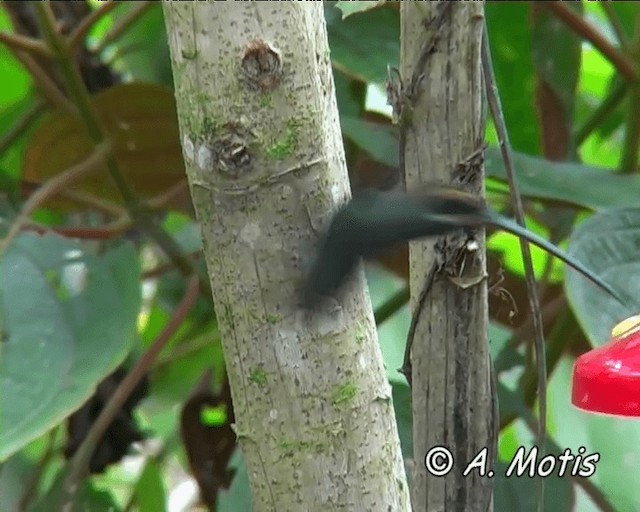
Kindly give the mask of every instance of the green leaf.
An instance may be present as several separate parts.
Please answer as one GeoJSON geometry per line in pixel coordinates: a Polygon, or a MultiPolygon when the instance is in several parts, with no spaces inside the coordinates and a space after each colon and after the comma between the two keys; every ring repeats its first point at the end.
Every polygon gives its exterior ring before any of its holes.
{"type": "MultiPolygon", "coordinates": [[[[615,174],[612,170],[594,167],[577,163],[567,163],[555,162],[513,151],[513,160],[520,193],[524,196],[568,203],[594,210],[616,207],[636,206],[640,195],[640,176],[615,174]]],[[[391,125],[378,124],[347,116],[340,120],[344,136],[368,153],[375,160],[390,166],[398,166],[397,129],[391,125]]],[[[499,149],[495,147],[488,147],[485,154],[486,159],[485,164],[487,176],[506,182],[506,173],[499,149]]]]}
{"type": "Polygon", "coordinates": [[[173,404],[181,402],[190,392],[200,376],[208,368],[215,367],[217,373],[222,371],[222,352],[219,334],[215,326],[198,337],[187,339],[173,345],[172,351],[167,353],[158,363],[154,369],[151,376],[153,399],[173,404]]]}
{"type": "Polygon", "coordinates": [[[352,117],[345,116],[341,118],[341,127],[344,135],[360,148],[364,150],[375,160],[390,166],[398,167],[398,147],[397,128],[389,124],[376,123],[352,117]]]}
{"type": "MultiPolygon", "coordinates": [[[[581,40],[573,31],[569,30],[557,16],[544,7],[535,8],[535,14],[532,37],[533,43],[532,53],[536,72],[552,89],[564,108],[564,119],[569,124],[573,118],[575,95],[580,70],[581,56],[581,40]]],[[[565,4],[579,15],[582,13],[582,6],[580,2],[565,4]]]]}
{"type": "MultiPolygon", "coordinates": [[[[538,496],[536,479],[530,478],[528,474],[524,477],[512,476],[504,476],[509,465],[499,461],[495,470],[496,475],[494,493],[494,506],[496,511],[506,511],[510,510],[522,512],[533,512],[537,511],[538,496]]],[[[553,473],[545,478],[545,497],[543,510],[547,512],[567,511],[573,510],[574,496],[571,480],[566,476],[560,477],[553,473]]]]}
{"type": "MultiPolygon", "coordinates": [[[[115,53],[116,57],[113,61],[114,70],[125,74],[134,80],[159,84],[169,87],[173,85],[169,51],[161,4],[156,4],[147,9],[147,12],[125,31],[107,50],[115,53]]],[[[115,23],[130,14],[131,10],[139,7],[134,2],[129,5],[125,4],[113,13],[115,23]]]]}
{"type": "Polygon", "coordinates": [[[145,465],[143,470],[135,486],[134,493],[134,498],[138,512],[162,512],[166,510],[165,504],[166,502],[165,493],[165,489],[161,473],[156,462],[152,461],[148,461],[145,465]]]}
{"type": "Polygon", "coordinates": [[[358,2],[350,1],[346,1],[338,1],[335,5],[342,13],[343,19],[355,14],[377,8],[383,6],[386,0],[368,1],[358,2]]]}
{"type": "Polygon", "coordinates": [[[230,461],[228,468],[234,471],[234,477],[229,489],[221,489],[219,493],[217,503],[219,512],[232,512],[248,510],[252,510],[251,489],[250,491],[248,475],[240,449],[236,449],[230,461]]]}
{"type": "MultiPolygon", "coordinates": [[[[29,74],[15,57],[9,48],[5,43],[0,46],[0,76],[2,76],[2,95],[0,95],[0,112],[24,98],[28,93],[32,80],[29,74]]],[[[4,33],[12,31],[11,24],[7,10],[0,10],[0,31],[4,33]]]]}
{"type": "Polygon", "coordinates": [[[638,259],[638,249],[640,245],[640,208],[628,208],[599,213],[592,216],[574,231],[569,241],[568,254],[579,260],[603,278],[627,300],[623,305],[569,269],[566,270],[565,286],[568,298],[578,320],[591,343],[595,346],[602,345],[610,339],[611,329],[621,320],[637,313],[640,307],[637,291],[640,287],[640,259],[638,259]]]}
{"type": "MultiPolygon", "coordinates": [[[[486,245],[487,249],[495,253],[500,254],[502,264],[506,270],[517,275],[524,276],[525,274],[520,241],[518,237],[510,233],[503,231],[498,231],[487,238],[486,245]]],[[[550,283],[559,282],[562,278],[562,263],[548,254],[544,249],[531,245],[530,250],[534,273],[536,279],[541,279],[545,272],[550,257],[551,259],[551,271],[548,277],[550,283]]],[[[541,226],[534,220],[526,218],[527,229],[545,238],[548,238],[548,230],[541,226]]]]}
{"type": "MultiPolygon", "coordinates": [[[[506,471],[520,450],[525,459],[531,454],[531,450],[536,450],[536,468],[542,459],[533,434],[525,425],[524,421],[515,421],[507,432],[508,439],[505,444],[505,434],[501,433],[501,457],[495,469],[495,489],[494,494],[495,510],[512,510],[535,511],[538,499],[537,482],[527,473],[519,477],[514,475],[506,476],[506,471]],[[509,445],[513,448],[509,453],[505,453],[505,445],[509,445]]],[[[556,438],[549,436],[547,438],[545,456],[556,456],[556,462],[551,474],[545,478],[545,494],[544,511],[553,512],[560,510],[572,510],[575,499],[573,488],[569,473],[573,467],[569,461],[564,475],[560,475],[561,463],[557,460],[557,456],[564,453],[567,446],[558,443],[556,438]]],[[[536,421],[517,391],[512,391],[499,381],[498,391],[501,416],[514,414],[531,424],[536,421]]],[[[572,454],[578,454],[577,447],[572,454]]]]}
{"type": "MultiPolygon", "coordinates": [[[[406,383],[406,379],[398,370],[403,364],[405,345],[411,319],[408,304],[378,327],[378,337],[388,378],[390,382],[406,383]]],[[[366,270],[367,281],[374,311],[391,296],[402,288],[405,284],[402,279],[376,265],[367,265],[366,270]]]]}
{"type": "Polygon", "coordinates": [[[515,149],[532,154],[538,154],[540,137],[534,101],[535,76],[532,55],[532,39],[530,17],[531,5],[527,2],[486,2],[485,13],[494,68],[510,140],[515,149]]]}
{"type": "Polygon", "coordinates": [[[402,382],[396,380],[391,382],[392,389],[393,403],[403,457],[409,459],[413,458],[413,450],[412,427],[413,423],[412,410],[412,403],[411,390],[406,382],[402,382]]]}
{"type": "Polygon", "coordinates": [[[0,316],[4,339],[0,347],[0,387],[2,391],[2,414],[0,418],[0,462],[27,443],[50,429],[83,404],[94,391],[96,384],[120,364],[129,352],[136,333],[136,319],[140,306],[139,263],[132,245],[124,244],[99,256],[92,255],[82,245],[54,235],[42,236],[22,235],[6,252],[0,266],[0,316]]]}
{"type": "MultiPolygon", "coordinates": [[[[514,152],[513,157],[520,193],[525,196],[564,202],[595,210],[617,207],[636,206],[640,195],[640,176],[620,175],[604,169],[573,163],[558,163],[520,153],[514,152]]],[[[502,180],[506,180],[503,162],[498,148],[491,147],[486,150],[486,175],[502,180]]]]}
{"type": "Polygon", "coordinates": [[[638,6],[633,2],[611,2],[611,8],[616,14],[619,21],[623,29],[623,32],[626,36],[630,41],[636,31],[636,26],[638,15],[638,6]]]}
{"type": "Polygon", "coordinates": [[[497,374],[519,366],[524,366],[524,359],[517,349],[508,344],[514,334],[512,330],[494,322],[490,322],[489,327],[489,335],[490,351],[494,364],[494,368],[497,374]]]}
{"type": "Polygon", "coordinates": [[[337,8],[329,6],[325,9],[325,13],[332,64],[346,74],[363,82],[376,82],[383,83],[386,79],[388,66],[397,67],[399,60],[399,44],[400,32],[399,13],[397,9],[389,8],[382,8],[369,10],[343,20],[340,12],[337,8]],[[371,38],[375,34],[375,43],[371,38]]]}
{"type": "Polygon", "coordinates": [[[339,113],[341,120],[348,117],[352,118],[356,118],[363,112],[366,98],[366,86],[360,82],[352,79],[338,70],[334,70],[334,82],[339,113]]]}
{"type": "Polygon", "coordinates": [[[62,469],[58,474],[54,482],[48,492],[37,501],[33,506],[28,509],[28,512],[49,512],[53,510],[71,510],[81,512],[89,511],[92,512],[120,512],[120,507],[118,506],[110,492],[95,487],[90,479],[86,479],[80,482],[78,488],[71,501],[67,500],[63,491],[63,486],[68,473],[66,469],[62,469]]]}
{"type": "Polygon", "coordinates": [[[34,463],[26,458],[22,453],[18,453],[0,465],[0,509],[5,511],[18,510],[18,505],[22,497],[24,490],[24,486],[31,476],[36,468],[34,463]]]}

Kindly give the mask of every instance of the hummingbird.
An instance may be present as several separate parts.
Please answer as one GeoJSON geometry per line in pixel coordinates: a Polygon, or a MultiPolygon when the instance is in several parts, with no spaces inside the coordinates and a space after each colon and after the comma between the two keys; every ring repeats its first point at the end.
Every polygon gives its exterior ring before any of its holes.
{"type": "Polygon", "coordinates": [[[581,274],[587,279],[620,301],[620,297],[613,288],[575,258],[571,257],[549,241],[486,206],[483,201],[455,187],[440,185],[428,185],[417,191],[403,192],[398,190],[384,191],[367,189],[360,192],[338,210],[321,242],[305,286],[305,305],[312,306],[321,297],[334,293],[353,270],[360,258],[373,258],[386,249],[402,242],[448,234],[458,229],[490,225],[515,235],[539,247],[556,257],[581,274]]]}

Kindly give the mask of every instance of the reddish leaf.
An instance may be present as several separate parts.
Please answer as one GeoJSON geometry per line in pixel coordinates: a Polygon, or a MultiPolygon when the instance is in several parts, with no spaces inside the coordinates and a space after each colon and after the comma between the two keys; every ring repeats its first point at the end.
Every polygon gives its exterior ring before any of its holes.
{"type": "MultiPolygon", "coordinates": [[[[122,174],[136,193],[143,198],[148,199],[172,189],[185,179],[173,93],[169,89],[152,84],[130,83],[112,87],[93,97],[93,106],[105,133],[112,143],[113,153],[122,174]]],[[[36,130],[27,148],[23,170],[23,179],[29,182],[41,183],[86,159],[93,149],[94,145],[81,118],[65,112],[55,111],[48,115],[36,130]]],[[[112,201],[121,202],[121,196],[104,167],[71,188],[75,191],[79,191],[112,201]]]]}

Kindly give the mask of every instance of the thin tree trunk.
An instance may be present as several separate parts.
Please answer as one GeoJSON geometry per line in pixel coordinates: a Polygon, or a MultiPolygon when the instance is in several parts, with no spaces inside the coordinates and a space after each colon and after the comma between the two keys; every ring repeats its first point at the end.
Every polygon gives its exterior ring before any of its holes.
{"type": "MultiPolygon", "coordinates": [[[[492,464],[495,452],[494,406],[487,335],[488,328],[487,289],[483,230],[472,233],[461,233],[440,240],[412,243],[410,247],[410,270],[412,306],[418,316],[412,348],[412,377],[414,464],[412,501],[415,511],[486,511],[492,509],[490,478],[480,476],[477,468],[467,477],[461,476],[465,466],[485,448],[486,464],[492,464]],[[453,470],[441,476],[434,475],[433,469],[446,459],[432,457],[439,446],[448,450],[454,463],[453,470]]],[[[401,7],[402,56],[401,73],[408,85],[412,76],[418,89],[406,91],[413,103],[410,114],[402,116],[405,143],[404,154],[407,187],[410,191],[433,181],[459,186],[475,194],[482,195],[484,174],[482,163],[469,157],[482,146],[484,131],[484,120],[482,111],[481,40],[483,25],[483,4],[479,2],[451,3],[446,8],[442,2],[402,2],[401,7]]]]}
{"type": "Polygon", "coordinates": [[[391,397],[377,341],[373,317],[361,270],[337,298],[311,314],[301,309],[301,287],[321,231],[338,203],[345,201],[349,194],[322,3],[230,2],[166,2],[164,9],[171,50],[183,150],[194,206],[202,228],[206,257],[236,414],[235,428],[248,470],[255,510],[299,511],[306,510],[409,510],[409,499],[391,397]]]}

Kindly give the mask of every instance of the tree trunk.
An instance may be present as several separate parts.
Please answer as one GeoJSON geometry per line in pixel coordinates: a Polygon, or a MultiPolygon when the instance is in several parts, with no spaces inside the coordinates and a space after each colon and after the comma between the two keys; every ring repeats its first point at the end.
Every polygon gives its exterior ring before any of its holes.
{"type": "MultiPolygon", "coordinates": [[[[495,405],[487,337],[488,327],[487,290],[483,229],[472,233],[460,233],[443,239],[412,243],[410,247],[410,276],[412,307],[418,316],[412,348],[412,397],[414,417],[414,466],[412,500],[415,511],[486,511],[492,508],[492,481],[475,469],[468,477],[461,476],[465,466],[482,452],[490,471],[495,455],[495,405]],[[431,470],[445,459],[430,459],[437,451],[429,451],[438,446],[446,448],[452,456],[453,470],[439,477],[431,470]]],[[[447,9],[442,2],[402,2],[401,7],[402,58],[401,71],[406,86],[412,77],[422,75],[416,91],[406,91],[414,100],[410,115],[402,118],[406,143],[404,152],[407,189],[417,189],[426,182],[453,184],[479,195],[483,192],[484,169],[481,163],[468,158],[481,147],[484,137],[484,120],[482,111],[481,38],[483,27],[483,4],[479,2],[461,3],[451,2],[447,9]],[[433,22],[444,8],[440,23],[433,22]],[[423,69],[415,70],[418,63],[424,64],[423,69]]]]}
{"type": "Polygon", "coordinates": [[[362,268],[335,300],[310,313],[300,308],[303,278],[313,258],[319,235],[338,204],[346,200],[349,194],[322,3],[293,3],[169,2],[163,4],[170,44],[183,151],[195,210],[201,224],[207,262],[231,388],[236,420],[235,429],[249,473],[255,510],[409,510],[409,498],[391,399],[391,389],[386,379],[362,268]]]}

